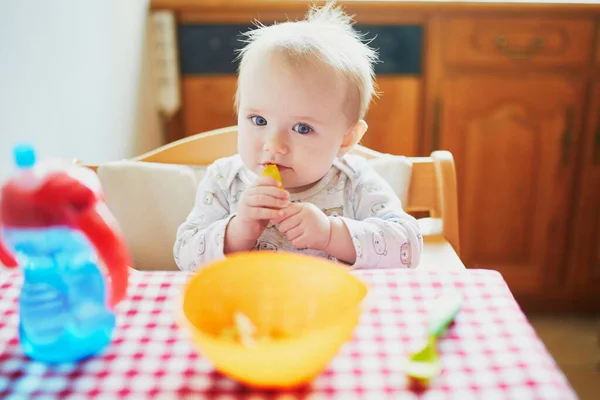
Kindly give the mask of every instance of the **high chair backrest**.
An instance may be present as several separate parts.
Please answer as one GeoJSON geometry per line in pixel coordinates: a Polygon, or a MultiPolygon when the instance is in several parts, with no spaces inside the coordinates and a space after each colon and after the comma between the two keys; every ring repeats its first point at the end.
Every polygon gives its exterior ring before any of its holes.
{"type": "MultiPolygon", "coordinates": [[[[403,204],[404,209],[409,212],[428,212],[432,221],[438,222],[439,232],[452,246],[459,255],[459,237],[457,192],[454,162],[451,153],[447,151],[435,151],[428,157],[408,157],[412,165],[412,171],[407,204],[403,204]]],[[[134,158],[129,161],[137,161],[186,165],[208,165],[220,158],[234,155],[237,151],[237,126],[231,126],[194,135],[168,144],[134,158]]],[[[362,146],[358,144],[352,152],[361,155],[366,158],[375,158],[384,154],[362,146]]],[[[94,170],[98,166],[88,166],[94,170]]]]}

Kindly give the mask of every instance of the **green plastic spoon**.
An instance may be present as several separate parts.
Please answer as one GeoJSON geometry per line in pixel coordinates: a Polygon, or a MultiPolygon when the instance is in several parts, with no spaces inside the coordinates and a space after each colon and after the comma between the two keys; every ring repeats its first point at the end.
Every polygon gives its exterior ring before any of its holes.
{"type": "Polygon", "coordinates": [[[405,371],[408,377],[423,385],[427,386],[430,380],[439,374],[441,370],[441,364],[436,347],[438,338],[443,334],[460,309],[462,304],[462,297],[458,292],[452,291],[443,294],[437,298],[427,317],[427,343],[422,349],[410,355],[405,365],[405,371]]]}

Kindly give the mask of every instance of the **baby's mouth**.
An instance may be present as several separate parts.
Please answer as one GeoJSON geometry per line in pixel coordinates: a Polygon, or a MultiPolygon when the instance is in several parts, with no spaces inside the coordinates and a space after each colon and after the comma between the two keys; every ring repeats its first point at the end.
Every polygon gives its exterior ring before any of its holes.
{"type": "Polygon", "coordinates": [[[264,163],[260,164],[264,167],[266,167],[268,165],[276,165],[280,172],[286,170],[290,169],[289,167],[285,166],[276,163],[272,163],[266,162],[268,163],[264,163]]]}

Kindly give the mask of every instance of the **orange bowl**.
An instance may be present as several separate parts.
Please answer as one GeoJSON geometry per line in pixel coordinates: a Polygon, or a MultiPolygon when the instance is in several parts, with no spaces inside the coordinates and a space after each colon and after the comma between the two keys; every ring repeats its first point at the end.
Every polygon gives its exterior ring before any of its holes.
{"type": "Polygon", "coordinates": [[[267,252],[250,252],[236,254],[208,265],[195,274],[185,286],[183,294],[183,303],[178,310],[177,320],[180,327],[188,331],[197,350],[214,364],[217,370],[239,381],[252,386],[267,388],[288,388],[309,382],[322,372],[344,343],[350,339],[360,317],[361,305],[368,291],[365,284],[343,267],[325,259],[289,253],[267,252]],[[222,332],[233,327],[235,313],[241,313],[250,319],[256,330],[257,336],[270,338],[251,346],[244,345],[240,341],[222,338],[222,332]]]}

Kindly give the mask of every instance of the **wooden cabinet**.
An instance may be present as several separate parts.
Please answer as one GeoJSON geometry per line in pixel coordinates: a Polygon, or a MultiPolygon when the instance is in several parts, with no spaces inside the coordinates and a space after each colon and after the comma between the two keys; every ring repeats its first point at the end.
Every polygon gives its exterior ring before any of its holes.
{"type": "MultiPolygon", "coordinates": [[[[551,2],[410,2],[399,0],[340,0],[348,13],[356,16],[356,28],[374,40],[370,44],[379,50],[382,63],[375,65],[380,95],[365,117],[370,128],[361,143],[379,151],[412,156],[425,155],[436,149],[448,149],[454,154],[458,177],[461,242],[461,257],[468,268],[487,268],[500,270],[523,308],[550,309],[600,309],[600,5],[551,2]]],[[[236,86],[234,52],[239,45],[238,34],[250,28],[255,17],[266,23],[301,18],[311,1],[235,0],[206,2],[195,0],[152,0],[152,8],[173,10],[178,18],[178,32],[182,79],[183,105],[175,126],[181,127],[173,139],[236,123],[233,101],[236,86]]]]}
{"type": "Polygon", "coordinates": [[[440,148],[450,150],[455,157],[458,184],[462,258],[468,267],[495,269],[502,273],[514,292],[527,293],[540,291],[547,285],[556,284],[557,273],[565,264],[569,224],[569,210],[571,206],[576,158],[576,139],[584,101],[584,81],[552,76],[519,77],[513,76],[476,77],[469,75],[444,79],[440,93],[439,122],[440,148]]]}
{"type": "MultiPolygon", "coordinates": [[[[368,20],[361,20],[357,28],[373,40],[372,46],[378,49],[382,63],[376,65],[378,91],[380,95],[373,103],[366,118],[369,128],[362,143],[378,151],[415,156],[421,151],[419,137],[422,82],[421,76],[422,26],[413,24],[369,25],[368,20]]],[[[236,124],[237,118],[232,105],[237,84],[235,52],[240,46],[239,33],[252,28],[247,24],[230,22],[221,18],[207,22],[204,18],[191,16],[179,25],[178,32],[182,76],[181,80],[183,108],[179,117],[182,130],[178,135],[184,137],[209,130],[236,124]]],[[[283,12],[279,19],[285,19],[283,12]]]]}
{"type": "Polygon", "coordinates": [[[579,161],[580,172],[576,197],[576,204],[570,243],[570,255],[568,278],[572,291],[579,296],[589,293],[600,294],[600,82],[596,82],[593,88],[581,154],[579,161]]]}
{"type": "Polygon", "coordinates": [[[461,258],[468,268],[486,268],[500,271],[523,308],[548,310],[593,308],[600,309],[600,294],[592,255],[596,249],[600,200],[590,170],[590,163],[584,164],[582,149],[591,147],[587,94],[593,69],[597,20],[581,13],[567,17],[533,16],[525,14],[517,16],[513,15],[442,17],[432,22],[431,44],[438,50],[430,57],[430,93],[425,106],[430,135],[425,150],[448,149],[455,157],[459,195],[459,223],[461,235],[461,258]]]}
{"type": "MultiPolygon", "coordinates": [[[[366,117],[369,128],[361,143],[378,151],[409,156],[418,156],[420,151],[419,131],[420,123],[421,86],[420,79],[412,77],[390,76],[382,76],[377,82],[379,96],[374,101],[366,117]]],[[[183,130],[180,135],[184,137],[197,133],[237,124],[237,118],[233,105],[233,101],[236,90],[237,80],[233,75],[201,75],[185,76],[182,80],[183,103],[186,105],[180,115],[183,130]]]]}

